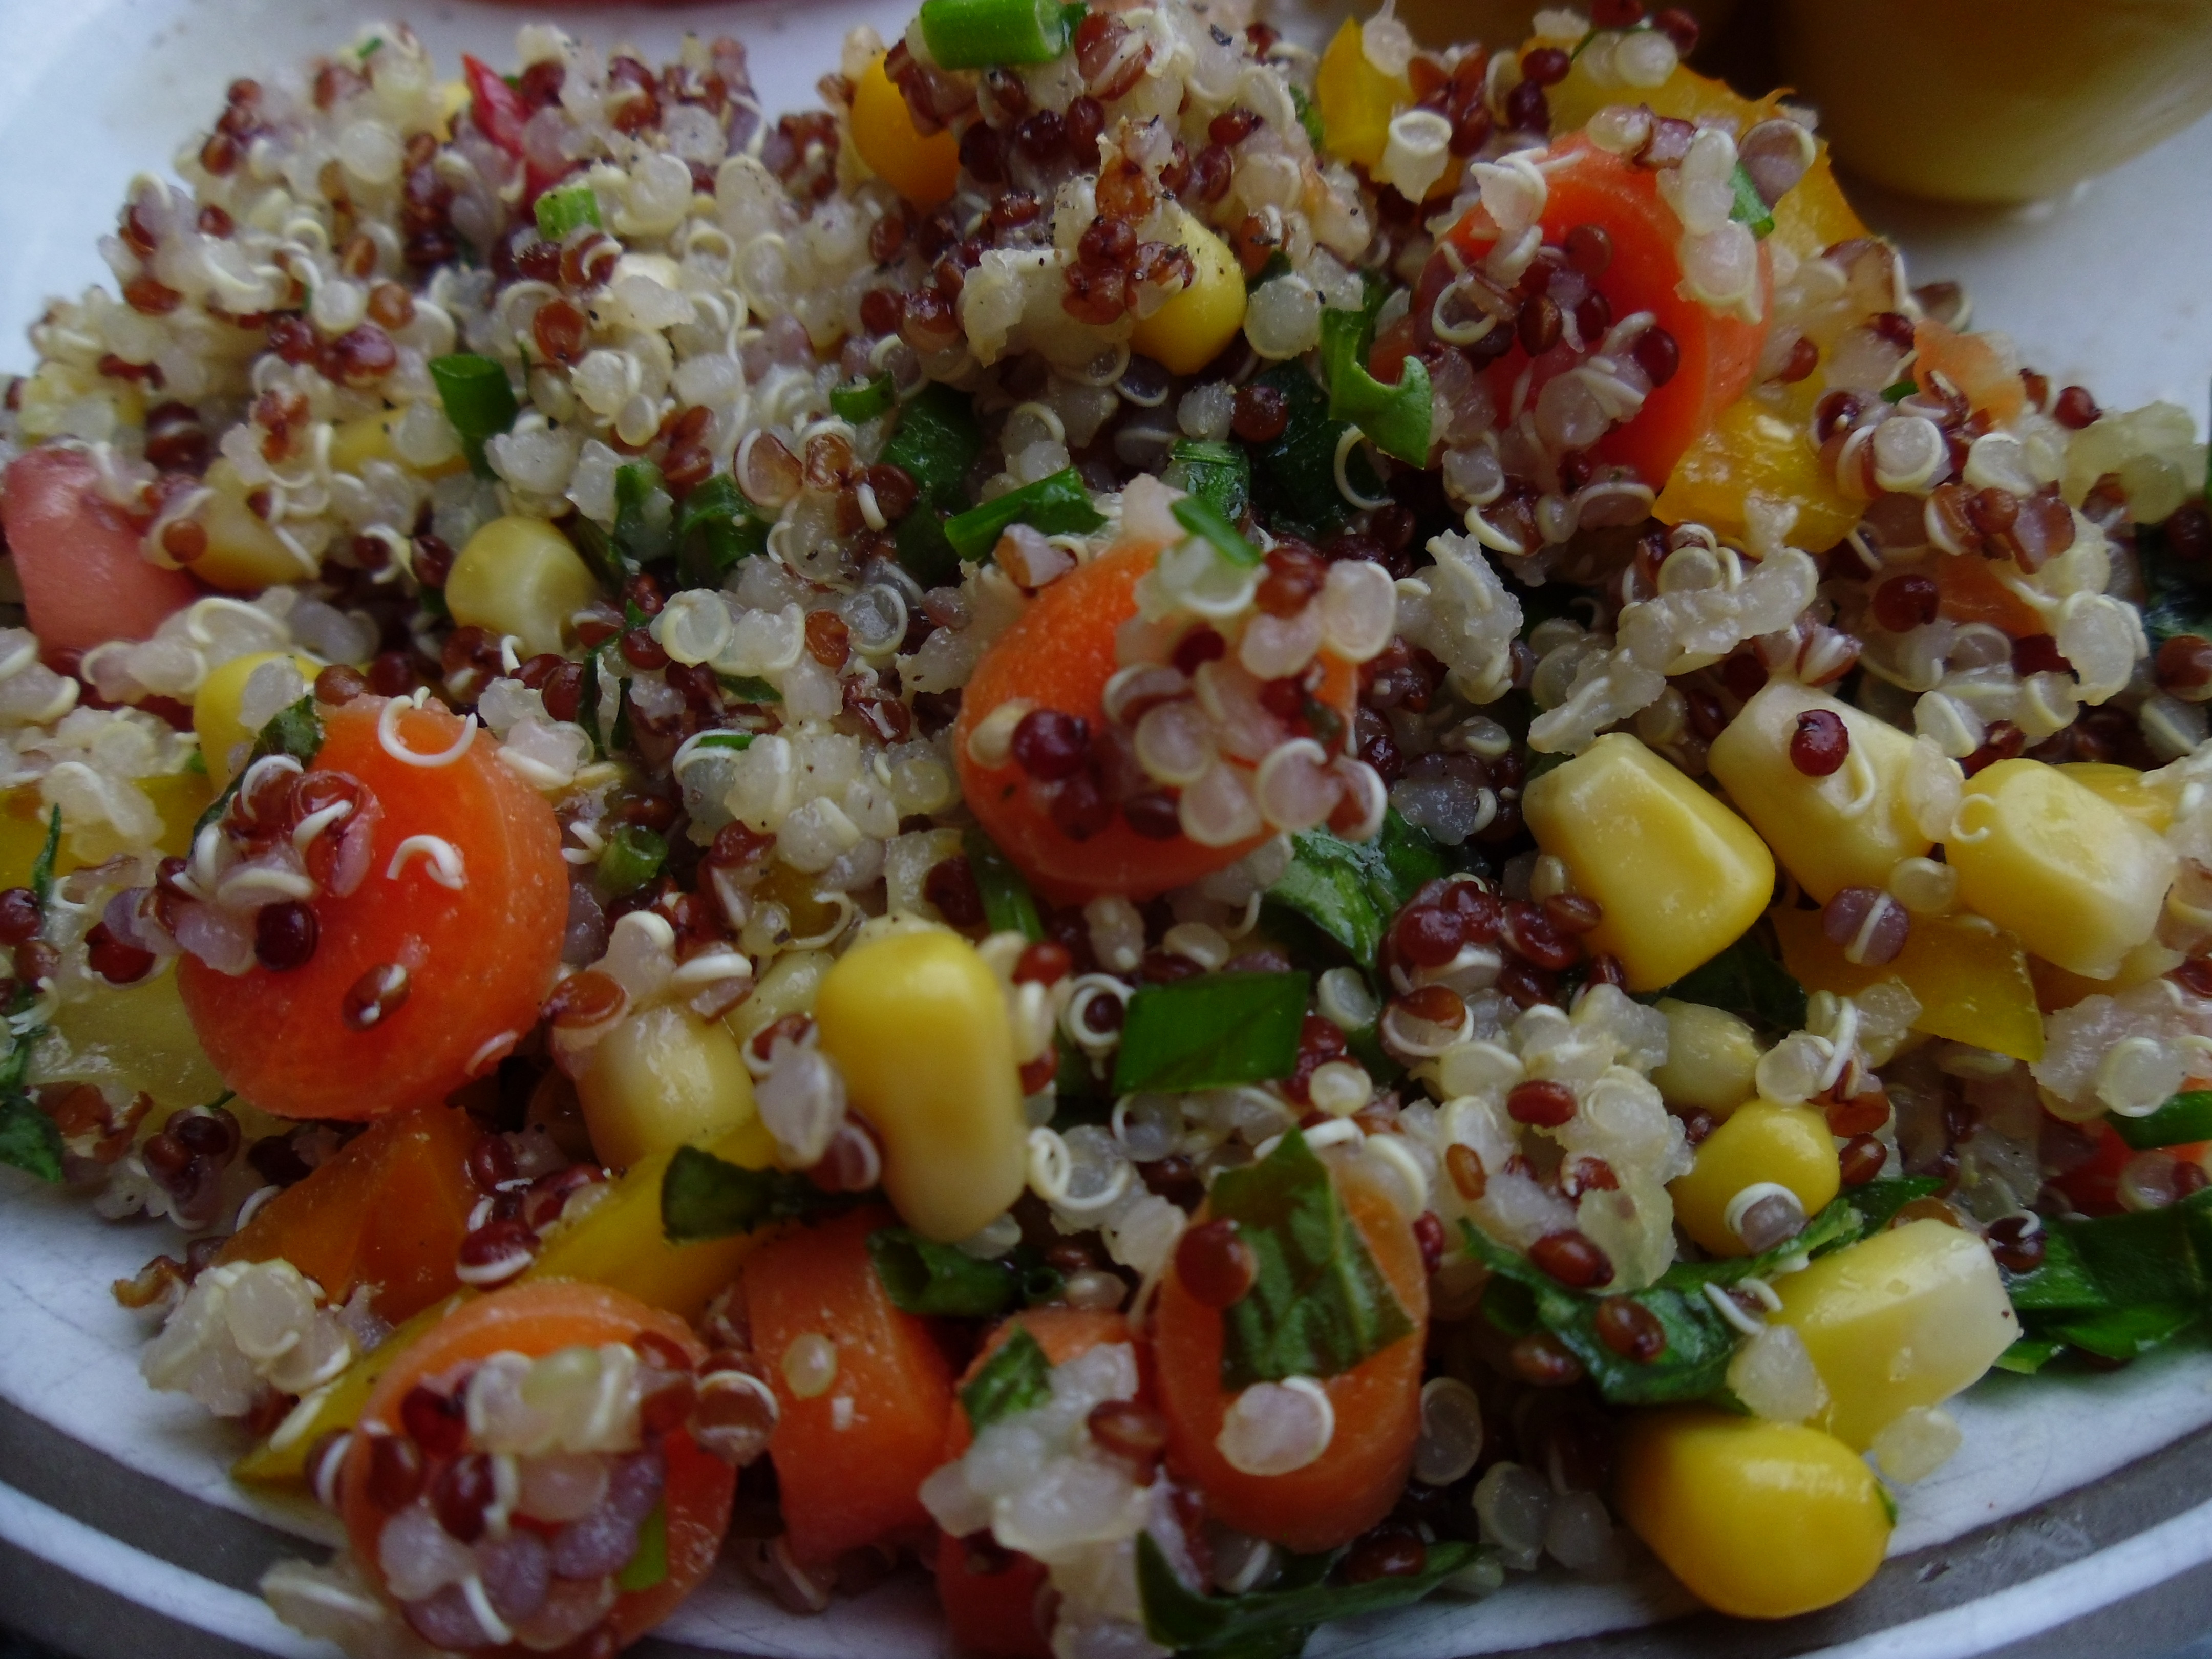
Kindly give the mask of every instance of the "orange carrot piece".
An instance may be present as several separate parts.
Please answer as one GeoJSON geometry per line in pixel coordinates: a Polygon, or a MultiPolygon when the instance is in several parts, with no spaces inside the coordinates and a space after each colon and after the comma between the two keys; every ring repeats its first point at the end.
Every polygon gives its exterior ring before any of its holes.
{"type": "Polygon", "coordinates": [[[881,1284],[865,1244],[869,1233],[894,1223],[887,1209],[872,1206],[772,1242],[748,1259],[743,1281],[754,1343],[781,1410],[769,1446],[778,1474],[789,1549],[802,1565],[827,1565],[846,1551],[888,1539],[926,1534],[932,1523],[917,1495],[922,1481],[943,1460],[945,1427],[954,1401],[951,1368],[928,1323],[895,1307],[881,1284]],[[828,1339],[836,1347],[836,1368],[827,1389],[809,1399],[795,1395],[784,1366],[793,1342],[809,1335],[828,1339]]]}
{"type": "MultiPolygon", "coordinates": [[[[379,740],[380,698],[322,710],[325,738],[310,773],[347,773],[367,787],[377,805],[368,874],[354,893],[313,899],[319,942],[307,963],[280,974],[258,965],[234,979],[187,957],[179,963],[179,987],[198,1036],[228,1085],[262,1109],[289,1116],[359,1121],[437,1102],[495,1063],[503,1048],[530,1031],[557,964],[567,919],[568,880],[553,811],[480,734],[457,763],[424,769],[394,757],[379,740]],[[410,973],[407,1000],[367,1030],[355,1030],[343,1017],[346,995],[367,973],[397,963],[410,973]],[[464,884],[457,892],[433,880],[431,859],[411,853],[397,876],[387,873],[403,842],[422,835],[446,841],[460,854],[464,884]]],[[[435,756],[459,740],[461,721],[436,708],[408,711],[396,720],[399,740],[414,753],[435,756]]]]}
{"type": "Polygon", "coordinates": [[[1419,1395],[1427,1305],[1425,1273],[1412,1229],[1387,1194],[1362,1175],[1339,1171],[1340,1199],[1417,1328],[1348,1370],[1324,1381],[1336,1418],[1334,1438],[1317,1462],[1288,1474],[1255,1477],[1232,1468],[1214,1443],[1233,1397],[1222,1385],[1223,1322],[1220,1311],[1200,1304],[1171,1272],[1161,1284],[1155,1317],[1153,1352],[1160,1403],[1170,1423],[1168,1464],[1177,1478],[1199,1486],[1210,1515],[1224,1523],[1301,1553],[1329,1550],[1370,1529],[1389,1512],[1404,1489],[1419,1429],[1419,1395]]]}

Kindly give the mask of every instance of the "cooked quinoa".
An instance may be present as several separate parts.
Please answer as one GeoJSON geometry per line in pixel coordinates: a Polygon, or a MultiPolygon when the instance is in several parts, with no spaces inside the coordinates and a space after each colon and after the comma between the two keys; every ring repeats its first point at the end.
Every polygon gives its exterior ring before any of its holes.
{"type": "Polygon", "coordinates": [[[363,1656],[494,1650],[609,1655],[660,1620],[726,1547],[786,1610],[816,1613],[914,1560],[935,1571],[956,1644],[1067,1659],[1296,1650],[1317,1622],[1541,1570],[1607,1577],[1644,1548],[1725,1612],[1775,1617],[1841,1600],[1880,1564],[1896,1500],[1960,1443],[1942,1403],[1990,1369],[2122,1361],[2185,1334],[2203,1309],[2133,1302],[2120,1257],[2191,1273],[2212,1115],[2212,526],[2192,416],[2054,387],[1850,213],[1808,108],[1740,96],[1685,68],[1696,24],[1625,0],[1540,14],[1528,43],[1422,49],[1386,8],[1315,54],[1228,0],[1094,9],[931,0],[898,40],[854,29],[811,110],[772,114],[737,40],[690,39],[666,65],[526,25],[509,74],[381,26],[295,74],[234,82],[214,125],[128,189],[100,288],[50,307],[5,397],[3,522],[22,599],[0,639],[0,939],[13,950],[0,1158],[174,1231],[118,1299],[161,1319],[142,1369],[254,1436],[241,1479],[304,1486],[345,1516],[351,1549],[264,1583],[286,1620],[363,1656]],[[1799,1540],[1788,1571],[1731,1553],[1748,1536],[1799,1540]]]}

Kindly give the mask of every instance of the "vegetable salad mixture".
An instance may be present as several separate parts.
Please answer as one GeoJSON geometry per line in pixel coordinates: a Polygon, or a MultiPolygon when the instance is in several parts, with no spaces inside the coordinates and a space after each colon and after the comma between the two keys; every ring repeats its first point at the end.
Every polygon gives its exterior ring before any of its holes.
{"type": "Polygon", "coordinates": [[[240,82],[166,179],[141,176],[102,248],[115,276],[35,326],[36,371],[6,386],[3,524],[26,625],[0,634],[0,936],[11,949],[0,1158],[179,1237],[114,1293],[149,1319],[144,1376],[241,1425],[240,1481],[311,1492],[343,1517],[347,1549],[264,1580],[283,1618],[357,1655],[613,1652],[655,1625],[725,1557],[792,1612],[819,1612],[912,1560],[933,1573],[955,1649],[997,1659],[1292,1656],[1320,1623],[1540,1571],[1607,1577],[1646,1549],[1717,1609],[1782,1617],[1849,1596],[1883,1559],[1897,1499],[1960,1444],[1944,1402],[1989,1370],[2115,1365],[2197,1330],[2212,1303],[2212,524],[2187,411],[2112,412],[2038,374],[1853,216],[1808,109],[1741,96],[1682,66],[1695,24],[1624,0],[1542,14],[1525,46],[1419,50],[1387,8],[1310,53],[1228,1],[928,0],[900,40],[854,30],[814,110],[770,118],[734,40],[691,40],[665,66],[525,27],[513,74],[471,58],[449,82],[405,28],[383,27],[289,78],[240,82]]]}

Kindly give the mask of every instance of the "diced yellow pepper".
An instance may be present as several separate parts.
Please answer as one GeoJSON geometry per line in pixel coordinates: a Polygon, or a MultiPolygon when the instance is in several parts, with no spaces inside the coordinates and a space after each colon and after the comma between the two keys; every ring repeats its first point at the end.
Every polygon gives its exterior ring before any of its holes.
{"type": "Polygon", "coordinates": [[[1850,204],[1834,175],[1829,146],[1823,141],[1808,171],[1778,203],[1773,210],[1775,228],[1767,239],[1770,244],[1785,247],[1802,259],[1814,257],[1838,243],[1865,237],[1872,234],[1850,204]]]}
{"type": "Polygon", "coordinates": [[[869,168],[915,205],[927,210],[949,199],[957,185],[959,166],[957,138],[947,129],[925,137],[917,131],[902,92],[886,74],[886,54],[875,57],[854,89],[850,121],[853,143],[869,168]]]}
{"type": "Polygon", "coordinates": [[[1887,978],[1902,981],[1922,1006],[1912,1029],[2033,1062],[2043,1055],[2044,1034],[2029,959],[2018,937],[1970,916],[1913,916],[1905,947],[1897,958],[1878,966],[1851,963],[1825,934],[1819,912],[1777,909],[1772,915],[1786,968],[1806,988],[1849,997],[1887,978]]]}
{"type": "Polygon", "coordinates": [[[1565,862],[1577,890],[1599,902],[1604,918],[1589,937],[1593,951],[1610,952],[1622,963],[1631,991],[1655,989],[1671,983],[1726,948],[1757,919],[1772,895],[1774,860],[1756,833],[1728,807],[1633,737],[1618,732],[1601,737],[1587,751],[1534,780],[1524,793],[1524,816],[1540,848],[1565,862]]]}
{"type": "Polygon", "coordinates": [[[2145,782],[2145,775],[2136,769],[2110,763],[2069,763],[2057,767],[2062,775],[2081,785],[2159,835],[2164,835],[2172,822],[2176,804],[2173,793],[2145,782]]]}
{"type": "Polygon", "coordinates": [[[213,494],[198,517],[207,536],[206,550],[189,566],[192,574],[215,586],[234,592],[254,592],[276,583],[298,582],[316,574],[316,562],[295,552],[246,502],[250,491],[228,458],[218,457],[209,467],[203,481],[213,494]]]}
{"type": "Polygon", "coordinates": [[[1841,1187],[1838,1155],[1824,1115],[1812,1108],[1753,1101],[1740,1107],[1697,1148],[1692,1170],[1669,1184],[1678,1224],[1698,1245],[1715,1256],[1737,1256],[1750,1253],[1729,1222],[1728,1212],[1739,1195],[1753,1187],[1771,1184],[1788,1188],[1809,1218],[1832,1200],[1841,1187]]]}
{"type": "Polygon", "coordinates": [[[969,1237],[1009,1209],[1026,1185],[1028,1128],[1005,992],[975,947],[949,929],[933,927],[884,936],[852,947],[825,975],[814,1004],[822,1050],[841,1069],[851,1103],[868,1121],[883,1143],[883,1189],[906,1223],[927,1237],[949,1243],[969,1237]]]}
{"type": "Polygon", "coordinates": [[[753,1125],[763,1154],[773,1152],[773,1141],[759,1123],[750,1076],[736,1039],[718,1022],[707,1022],[679,1005],[659,1005],[627,1018],[594,1046],[588,1066],[576,1079],[578,1097],[598,1158],[616,1169],[625,1169],[681,1146],[722,1139],[753,1125]]]}
{"type": "Polygon", "coordinates": [[[1133,350],[1157,360],[1175,374],[1194,374],[1209,362],[1236,337],[1244,320],[1248,296],[1243,275],[1225,243],[1189,214],[1178,209],[1176,240],[1191,255],[1194,271],[1190,283],[1165,301],[1157,312],[1138,321],[1130,340],[1133,350]]]}
{"type": "Polygon", "coordinates": [[[1404,74],[1389,75],[1376,66],[1366,55],[1361,21],[1346,17],[1326,50],[1316,70],[1316,94],[1328,149],[1338,157],[1371,168],[1380,164],[1388,139],[1389,125],[1394,112],[1413,102],[1411,82],[1404,74]]]}
{"type": "MultiPolygon", "coordinates": [[[[747,1255],[783,1227],[678,1245],[669,1243],[662,1231],[659,1188],[672,1152],[657,1153],[636,1164],[572,1220],[563,1220],[550,1233],[522,1278],[578,1279],[605,1285],[695,1322],[714,1295],[735,1278],[747,1255]]],[[[375,1382],[416,1338],[473,1293],[464,1291],[402,1323],[374,1350],[357,1358],[326,1390],[306,1398],[266,1441],[233,1466],[234,1476],[255,1484],[297,1484],[304,1480],[307,1455],[325,1432],[355,1424],[375,1382]]],[[[756,1121],[709,1148],[718,1157],[748,1168],[767,1168],[771,1160],[756,1121]]]]}
{"type": "Polygon", "coordinates": [[[497,635],[515,635],[524,656],[562,651],[574,615],[598,596],[597,580],[565,535],[542,519],[507,514],[482,526],[469,538],[454,562],[445,587],[447,605],[456,622],[483,627],[497,635]]]}
{"type": "Polygon", "coordinates": [[[1892,1229],[1815,1261],[1805,1271],[1773,1280],[1784,1306],[1772,1318],[1796,1329],[1830,1393],[1820,1425],[1856,1450],[1865,1450],[1881,1430],[1911,1407],[1936,1406],[1978,1381],[2021,1332],[1990,1251],[1978,1237],[1940,1220],[1925,1218],[1892,1229]]]}
{"type": "Polygon", "coordinates": [[[1724,1613],[1744,1618],[1783,1618],[1832,1605],[1863,1587],[1882,1563],[1891,1529],[1890,1514],[1872,1471],[1842,1443],[1819,1430],[1741,1416],[1705,1407],[1680,1407],[1630,1413],[1620,1442],[1614,1498],[1622,1518],[1694,1595],[1724,1613]]]}
{"type": "Polygon", "coordinates": [[[2018,933],[2028,950],[2072,972],[2099,980],[2113,976],[2130,951],[2153,936],[2175,870],[2177,856],[2152,830],[2058,768],[2022,757],[1990,766],[1968,781],[1946,848],[1947,860],[1959,871],[1961,901],[1975,912],[2018,933]]]}
{"type": "Polygon", "coordinates": [[[2184,953],[2167,947],[2154,939],[2130,951],[2116,974],[2109,980],[2094,980],[2075,975],[2038,957],[2027,958],[2039,1006],[2046,1012],[2070,1007],[2093,994],[2110,996],[2164,976],[2186,959],[2184,953]]]}
{"type": "MultiPolygon", "coordinates": [[[[235,769],[234,762],[249,753],[258,733],[243,722],[240,708],[246,683],[262,665],[283,659],[288,653],[253,653],[226,661],[208,674],[193,699],[193,724],[209,776],[218,787],[228,784],[235,769]]],[[[305,682],[311,688],[324,665],[304,654],[288,653],[305,682]]]]}
{"type": "Polygon", "coordinates": [[[1898,860],[1924,854],[1934,843],[1919,831],[1908,805],[1905,780],[1914,751],[1913,739],[1901,730],[1845,702],[1791,681],[1774,680],[1756,694],[1710,747],[1709,765],[1734,804],[1763,837],[1778,860],[1814,898],[1824,902],[1844,887],[1883,888],[1898,860]],[[1850,750],[1841,768],[1824,777],[1808,775],[1792,763],[1790,747],[1802,715],[1823,710],[1844,722],[1850,750]]]}
{"type": "Polygon", "coordinates": [[[101,989],[100,994],[63,1001],[52,1017],[50,1037],[35,1048],[28,1081],[35,1085],[58,1082],[92,1084],[109,1092],[110,1099],[128,1099],[143,1091],[154,1099],[157,1121],[163,1113],[206,1103],[222,1092],[222,1079],[204,1051],[185,1011],[173,972],[158,972],[135,984],[101,989]]]}
{"type": "MultiPolygon", "coordinates": [[[[27,886],[46,836],[50,814],[36,783],[18,786],[0,794],[0,888],[27,886]]],[[[188,771],[137,780],[137,787],[149,797],[162,823],[155,845],[164,854],[181,857],[189,852],[192,827],[214,796],[208,777],[188,771]]],[[[56,857],[55,873],[58,877],[99,862],[125,849],[103,826],[88,831],[65,828],[56,857]]]]}
{"type": "Polygon", "coordinates": [[[1683,453],[1653,507],[1654,514],[1667,524],[1702,523],[1726,539],[1741,539],[1747,532],[1747,500],[1753,492],[1777,504],[1794,506],[1798,514],[1790,534],[1792,544],[1822,549],[1841,540],[1863,516],[1863,506],[1844,499],[1823,466],[1802,422],[1792,422],[1753,399],[1731,404],[1683,453]]]}
{"type": "Polygon", "coordinates": [[[1723,1118],[1753,1097],[1753,1074],[1762,1052],[1750,1025],[1737,1015],[1711,1006],[1662,997],[1655,1006],[1667,1018],[1668,1031],[1668,1060],[1650,1075],[1668,1105],[1686,1109],[1702,1109],[1723,1118]]]}

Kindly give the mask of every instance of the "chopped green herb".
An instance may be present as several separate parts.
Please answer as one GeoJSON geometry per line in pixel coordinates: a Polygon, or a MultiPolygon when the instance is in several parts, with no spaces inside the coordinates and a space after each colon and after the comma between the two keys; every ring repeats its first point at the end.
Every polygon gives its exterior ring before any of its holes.
{"type": "Polygon", "coordinates": [[[657,1504],[639,1528],[637,1547],[629,1561],[615,1575],[614,1584],[623,1593],[632,1594],[646,1591],[663,1583],[668,1575],[665,1502],[657,1504]]]}
{"type": "Polygon", "coordinates": [[[1176,501],[1171,510],[1178,524],[1190,535],[1203,538],[1231,563],[1247,568],[1256,567],[1262,562],[1262,556],[1214,503],[1201,495],[1190,495],[1176,501]]]}
{"type": "Polygon", "coordinates": [[[1043,1404],[1050,1396],[1049,1363],[1041,1346],[1025,1327],[1016,1324],[998,1350],[959,1393],[973,1432],[979,1434],[994,1423],[1043,1404]]]}
{"type": "Polygon", "coordinates": [[[722,730],[700,733],[696,740],[696,746],[703,749],[721,749],[742,752],[751,745],[756,734],[746,732],[722,730]]]}
{"type": "Polygon", "coordinates": [[[1304,973],[1206,973],[1171,983],[1141,987],[1128,1004],[1113,1084],[1116,1094],[1144,1090],[1189,1091],[1286,1077],[1293,1072],[1310,981],[1304,973]]]}
{"type": "Polygon", "coordinates": [[[204,752],[196,748],[186,757],[183,769],[196,775],[204,777],[209,775],[207,763],[204,752]]]}
{"type": "Polygon", "coordinates": [[[1719,1008],[1739,1015],[1759,1025],[1783,1031],[1802,1029],[1807,1018],[1808,994],[1753,932],[1744,935],[1718,955],[1655,995],[1719,1008]]]}
{"type": "MultiPolygon", "coordinates": [[[[312,693],[281,709],[267,721],[257,736],[246,763],[199,817],[192,830],[195,842],[200,832],[221,820],[237,793],[245,775],[254,763],[274,755],[289,756],[304,768],[311,764],[321,748],[324,733],[312,693]]],[[[50,854],[45,866],[50,873],[52,866],[50,854]]]]}
{"type": "MultiPolygon", "coordinates": [[[[1315,541],[1324,540],[1343,525],[1352,509],[1336,484],[1339,437],[1350,425],[1330,417],[1327,397],[1300,361],[1280,362],[1256,378],[1254,384],[1282,392],[1287,402],[1287,422],[1282,432],[1267,443],[1252,447],[1254,499],[1261,518],[1272,530],[1315,541]]],[[[1356,448],[1346,459],[1345,474],[1353,489],[1371,499],[1380,494],[1381,484],[1365,455],[1356,448]]]]}
{"type": "Polygon", "coordinates": [[[1432,407],[1430,380],[1425,368],[1417,357],[1407,356],[1399,384],[1392,387],[1376,380],[1366,367],[1365,356],[1372,338],[1374,319],[1370,312],[1333,309],[1323,312],[1322,356],[1329,386],[1328,413],[1332,418],[1357,425],[1382,452],[1416,466],[1425,465],[1430,447],[1432,407]]]}
{"type": "Polygon", "coordinates": [[[2203,1306],[2183,1302],[2163,1302],[2135,1304],[2088,1316],[2053,1326],[2049,1334],[2079,1350],[2107,1360],[2126,1361],[2142,1357],[2197,1327],[2205,1316],[2203,1306]]]}
{"type": "Polygon", "coordinates": [[[1042,923],[1033,894],[1018,866],[979,828],[971,827],[963,833],[963,847],[983,903],[987,922],[992,932],[1018,932],[1034,942],[1044,939],[1042,923]]]}
{"type": "Polygon", "coordinates": [[[680,1244],[750,1232],[772,1223],[800,1219],[847,1206],[850,1198],[825,1194],[804,1175],[775,1169],[753,1170],[728,1162],[697,1147],[684,1146],[677,1150],[663,1176],[660,1198],[662,1231],[668,1243],[680,1244]]]}
{"type": "Polygon", "coordinates": [[[1057,1293],[1063,1279],[1036,1253],[1021,1246],[1006,1256],[985,1260],[971,1257],[956,1246],[933,1242],[905,1228],[886,1227],[869,1235],[867,1246],[878,1278],[897,1308],[918,1316],[988,1319],[1057,1293]]]}
{"type": "Polygon", "coordinates": [[[1015,522],[1024,523],[1044,534],[1086,533],[1107,522],[1095,508],[1079,473],[1072,466],[1013,490],[947,520],[943,526],[945,537],[961,559],[981,561],[989,556],[1004,531],[1015,522]]]}
{"type": "Polygon", "coordinates": [[[2145,593],[2141,613],[2154,654],[2167,640],[2184,634],[2212,638],[2212,569],[2177,558],[2169,551],[2163,526],[2138,525],[2134,528],[2137,560],[2145,593]]]}
{"type": "Polygon", "coordinates": [[[717,675],[722,688],[737,702],[743,704],[763,705],[779,704],[782,701],[781,693],[774,684],[765,679],[750,676],[717,675]]]}
{"type": "Polygon", "coordinates": [[[1286,82],[1298,121],[1316,149],[1322,149],[1325,144],[1325,132],[1320,112],[1310,98],[1302,88],[1294,83],[1286,82]]]}
{"type": "Polygon", "coordinates": [[[1062,4],[1060,0],[924,0],[920,14],[924,39],[936,64],[945,69],[984,69],[994,66],[1050,63],[1066,52],[1085,8],[1062,4]]]}
{"type": "Polygon", "coordinates": [[[1771,210],[1764,200],[1744,164],[1738,162],[1731,180],[1734,197],[1729,217],[1748,227],[1756,238],[1764,239],[1773,231],[1775,225],[1771,210]]]}
{"type": "Polygon", "coordinates": [[[475,354],[459,353],[433,359],[428,366],[446,414],[460,439],[472,471],[482,478],[492,476],[483,447],[490,437],[509,430],[519,413],[519,405],[504,368],[495,361],[475,354]]]}
{"type": "Polygon", "coordinates": [[[1138,1578],[1147,1632],[1153,1641],[1188,1659],[1295,1659],[1317,1626],[1336,1620],[1385,1611],[1419,1601],[1475,1561],[1479,1547],[1461,1539],[1428,1542],[1420,1571],[1349,1583],[1328,1581],[1342,1553],[1289,1557],[1269,1589],[1237,1595],[1203,1594],[1186,1587],[1152,1536],[1147,1532],[1138,1538],[1138,1578]]]}
{"type": "Polygon", "coordinates": [[[901,564],[918,580],[930,586],[957,580],[959,557],[945,538],[940,515],[959,512],[969,505],[965,479],[981,447],[981,436],[969,397],[947,386],[932,382],[900,408],[896,428],[883,448],[881,460],[900,467],[914,479],[921,498],[915,508],[900,520],[896,535],[901,564]]]}
{"type": "Polygon", "coordinates": [[[1171,447],[1170,464],[1162,476],[1164,483],[1208,501],[1231,524],[1243,517],[1250,497],[1250,459],[1244,449],[1228,443],[1179,440],[1171,447]]]}
{"type": "Polygon", "coordinates": [[[1917,383],[1908,377],[1883,388],[1880,395],[1886,402],[1895,404],[1917,392],[1917,383]]]}
{"type": "Polygon", "coordinates": [[[2142,1150],[2212,1140],[2212,1091],[2192,1091],[2176,1094],[2152,1113],[2137,1118],[2112,1114],[2106,1120],[2118,1136],[2131,1148],[2142,1150]]]}
{"type": "Polygon", "coordinates": [[[539,237],[545,241],[559,245],[580,227],[605,228],[595,192],[581,180],[548,190],[538,198],[534,210],[539,237]]]}
{"type": "Polygon", "coordinates": [[[674,502],[664,486],[659,468],[649,461],[637,461],[617,467],[615,475],[616,520],[611,536],[612,550],[626,572],[634,574],[639,568],[667,556],[673,540],[674,502]]]}
{"type": "Polygon", "coordinates": [[[1208,1200],[1212,1218],[1233,1221],[1257,1264],[1252,1289],[1223,1315],[1222,1384],[1230,1390],[1297,1376],[1326,1377],[1340,1374],[1415,1329],[1340,1200],[1330,1173],[1295,1127],[1258,1164],[1224,1171],[1214,1182],[1208,1200]]]}
{"type": "Polygon", "coordinates": [[[673,532],[682,578],[695,586],[715,586],[743,559],[764,552],[770,520],[760,515],[728,474],[717,474],[692,489],[677,510],[673,532]]]}
{"type": "Polygon", "coordinates": [[[622,897],[640,890],[655,878],[666,860],[668,849],[665,839],[652,830],[625,823],[613,830],[598,863],[596,878],[600,890],[610,897],[622,897]]]}
{"type": "Polygon", "coordinates": [[[1352,843],[1321,828],[1293,836],[1294,855],[1290,866],[1267,894],[1267,901],[1298,913],[1346,950],[1357,963],[1371,970],[1390,921],[1423,884],[1447,873],[1447,861],[1426,833],[1409,824],[1395,808],[1387,809],[1382,830],[1372,842],[1352,843]]]}
{"type": "MultiPolygon", "coordinates": [[[[31,1099],[26,1085],[33,1050],[47,1032],[44,1026],[33,1024],[11,1033],[10,1047],[0,1062],[0,1164],[16,1168],[57,1185],[64,1176],[62,1139],[57,1123],[31,1099]]],[[[46,836],[31,867],[28,885],[42,913],[51,896],[61,838],[62,812],[58,805],[50,809],[46,836]]],[[[39,1001],[36,984],[19,981],[4,1012],[12,1020],[28,1014],[39,1001]]]]}
{"type": "Polygon", "coordinates": [[[896,398],[892,377],[886,372],[868,380],[842,385],[833,389],[830,394],[831,409],[836,416],[856,425],[875,419],[894,408],[896,398]]]}

